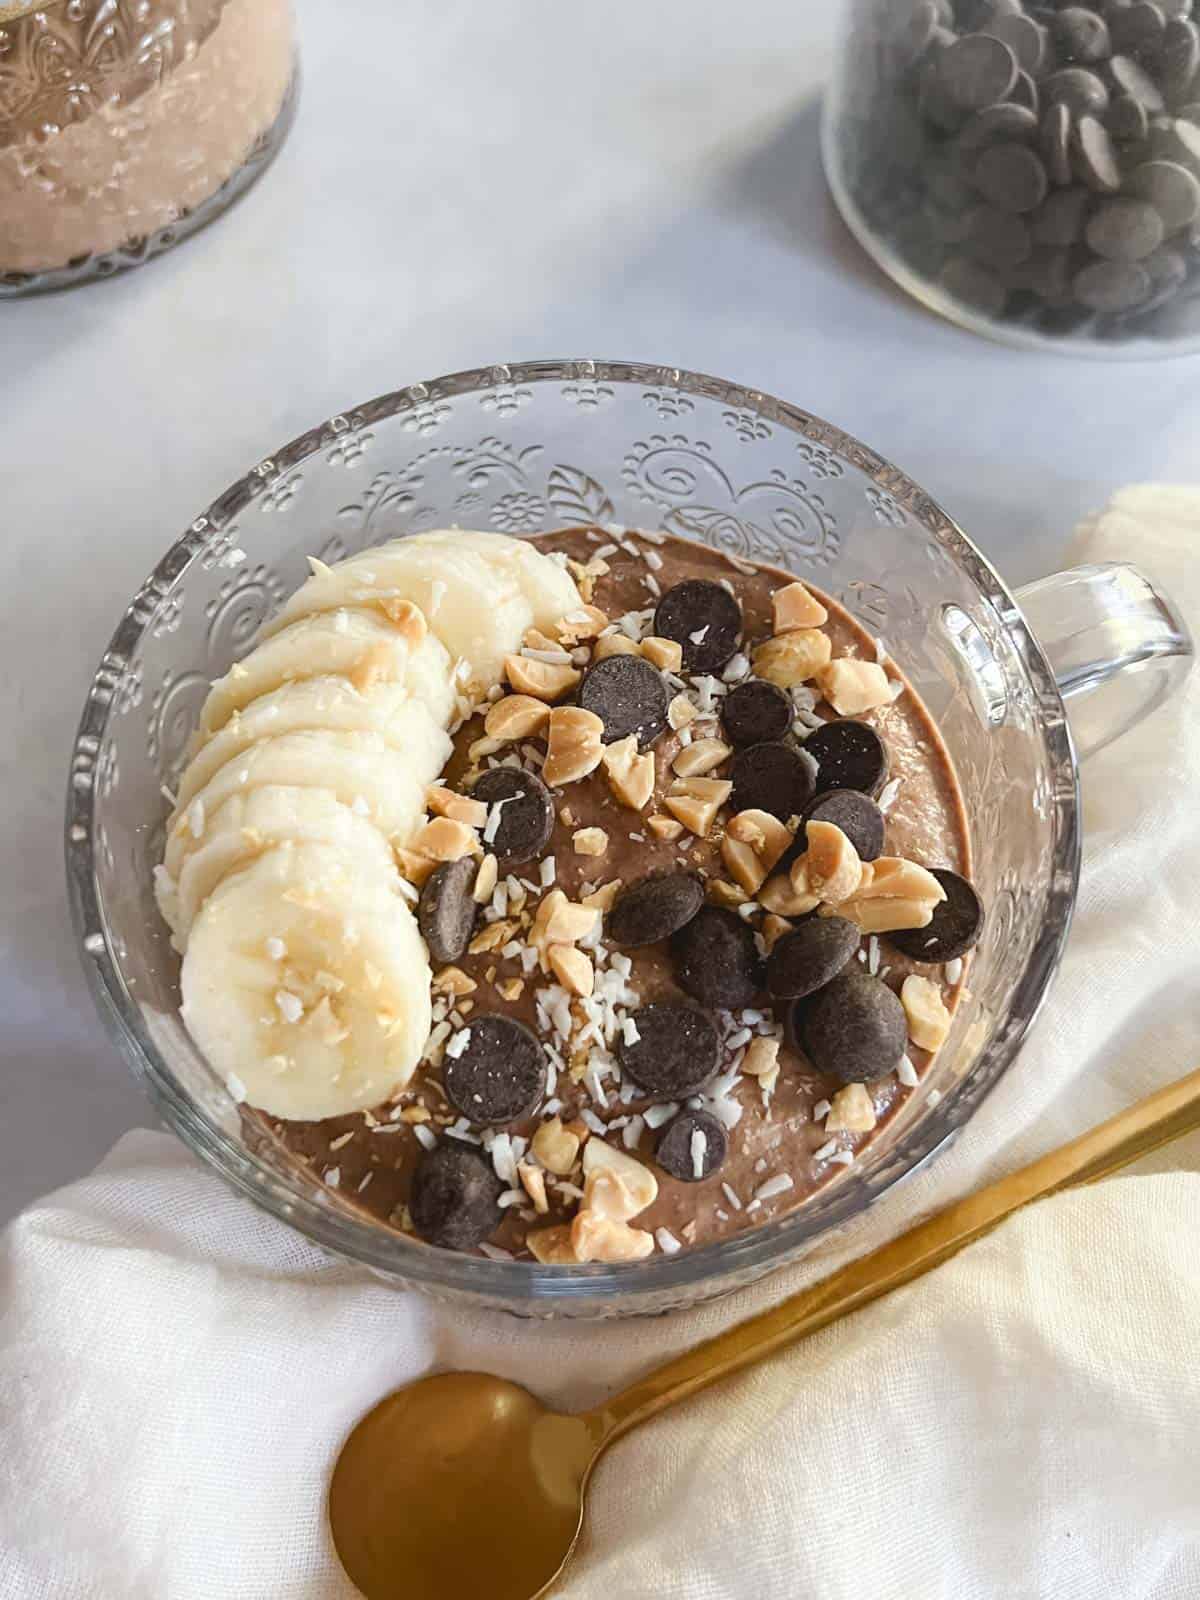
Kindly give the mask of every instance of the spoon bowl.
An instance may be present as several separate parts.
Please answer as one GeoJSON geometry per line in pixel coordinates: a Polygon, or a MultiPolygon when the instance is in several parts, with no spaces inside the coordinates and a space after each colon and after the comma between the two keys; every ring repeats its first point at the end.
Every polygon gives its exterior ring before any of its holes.
{"type": "Polygon", "coordinates": [[[575,1544],[582,1521],[584,1484],[604,1436],[603,1426],[589,1416],[567,1416],[549,1410],[523,1387],[485,1374],[465,1372],[428,1376],[389,1395],[359,1422],[342,1448],[330,1485],[329,1511],[335,1546],[349,1577],[369,1600],[439,1600],[486,1591],[491,1600],[531,1600],[556,1578],[575,1544]]]}

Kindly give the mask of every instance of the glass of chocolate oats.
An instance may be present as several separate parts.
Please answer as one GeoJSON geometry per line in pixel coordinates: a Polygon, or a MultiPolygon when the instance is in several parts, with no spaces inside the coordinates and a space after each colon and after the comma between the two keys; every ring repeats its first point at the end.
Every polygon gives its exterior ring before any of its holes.
{"type": "Polygon", "coordinates": [[[135,597],[99,667],[80,722],[68,802],[67,868],[83,960],[105,1021],[167,1123],[227,1180],[311,1238],[398,1283],[534,1316],[614,1316],[681,1306],[744,1284],[799,1256],[944,1145],[1010,1066],[1052,978],[1068,930],[1080,859],[1076,756],[1119,736],[1169,694],[1187,669],[1191,645],[1168,600],[1126,566],[1061,573],[1016,597],[924,490],[860,442],[784,401],[678,369],[583,360],[492,367],[414,385],[337,416],[274,454],[200,514],[135,597]]]}

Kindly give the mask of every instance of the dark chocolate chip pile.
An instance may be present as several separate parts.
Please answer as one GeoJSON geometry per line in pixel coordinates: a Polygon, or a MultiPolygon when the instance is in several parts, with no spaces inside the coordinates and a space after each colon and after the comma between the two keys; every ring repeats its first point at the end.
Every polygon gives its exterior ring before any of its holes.
{"type": "Polygon", "coordinates": [[[970,310],[1051,335],[1081,334],[1104,340],[1200,336],[1200,32],[1189,0],[1098,0],[1087,6],[999,0],[872,0],[872,19],[860,18],[855,29],[864,40],[874,31],[879,48],[855,52],[837,135],[850,196],[870,226],[914,270],[970,310]]]}
{"type": "Polygon", "coordinates": [[[468,1042],[460,1054],[452,1057],[447,1049],[442,1071],[443,1088],[450,1104],[474,1125],[502,1125],[531,1114],[544,1096],[546,1083],[546,1057],[540,1041],[527,1026],[511,1018],[497,1014],[473,1014],[467,1026],[468,1042]]]}
{"type": "Polygon", "coordinates": [[[677,1114],[662,1131],[656,1149],[656,1161],[669,1175],[683,1182],[700,1182],[721,1168],[727,1154],[728,1142],[725,1128],[713,1115],[701,1109],[685,1109],[677,1114]],[[697,1133],[701,1137],[699,1172],[693,1151],[693,1142],[697,1133]]]}
{"type": "Polygon", "coordinates": [[[923,928],[901,930],[887,935],[891,942],[912,960],[931,963],[948,962],[964,955],[975,946],[982,932],[984,917],[983,905],[978,893],[969,881],[949,869],[935,868],[932,873],[946,893],[947,898],[936,906],[930,923],[923,928]]]}
{"type": "Polygon", "coordinates": [[[418,924],[435,967],[456,962],[463,956],[471,939],[478,909],[472,895],[478,864],[473,857],[468,856],[437,866],[422,888],[418,906],[418,924]]]}
{"type": "Polygon", "coordinates": [[[736,652],[742,625],[741,609],[736,599],[720,584],[701,579],[689,579],[673,586],[659,599],[654,618],[654,634],[680,643],[684,668],[692,674],[720,672],[736,652]]]}
{"type": "Polygon", "coordinates": [[[502,1213],[497,1201],[504,1188],[489,1159],[473,1145],[448,1137],[420,1157],[413,1173],[408,1202],[414,1229],[425,1242],[450,1249],[470,1250],[489,1238],[501,1221],[502,1213]]]}
{"type": "Polygon", "coordinates": [[[654,873],[632,883],[619,894],[606,918],[606,934],[620,946],[635,948],[655,943],[669,937],[687,924],[700,910],[704,903],[704,886],[698,875],[686,871],[654,873]]]}
{"type": "Polygon", "coordinates": [[[616,1049],[623,1072],[647,1095],[667,1102],[694,1093],[716,1073],[720,1060],[720,1039],[715,1023],[705,1010],[686,1003],[653,1003],[630,1014],[639,1037],[632,1043],[620,1038],[616,1049]]]}
{"type": "Polygon", "coordinates": [[[602,737],[605,743],[611,743],[635,734],[640,748],[646,748],[662,735],[667,726],[667,712],[670,696],[662,674],[645,659],[634,655],[614,655],[603,659],[588,669],[579,687],[578,704],[601,718],[604,729],[602,737]]]}
{"type": "Polygon", "coordinates": [[[487,847],[496,855],[501,871],[540,858],[552,836],[555,818],[553,802],[549,790],[536,776],[512,767],[502,766],[481,773],[472,790],[473,797],[490,805],[503,801],[497,830],[487,847]]]}

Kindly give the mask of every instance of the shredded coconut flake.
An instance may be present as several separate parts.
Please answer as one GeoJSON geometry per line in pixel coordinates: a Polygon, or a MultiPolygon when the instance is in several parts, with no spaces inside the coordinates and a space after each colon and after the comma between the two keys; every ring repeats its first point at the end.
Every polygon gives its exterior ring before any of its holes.
{"type": "Polygon", "coordinates": [[[539,868],[540,883],[543,888],[548,888],[555,882],[556,872],[556,861],[554,856],[548,856],[541,861],[539,868]]]}
{"type": "Polygon", "coordinates": [[[754,1198],[763,1203],[793,1189],[793,1180],[789,1174],[781,1173],[767,1180],[755,1190],[754,1198]]]}
{"type": "Polygon", "coordinates": [[[269,937],[265,942],[266,953],[271,960],[278,961],[283,959],[287,953],[287,948],[285,942],[277,937],[269,937]]]}
{"type": "Polygon", "coordinates": [[[414,1124],[413,1129],[414,1136],[426,1151],[433,1149],[437,1142],[436,1137],[431,1128],[423,1124],[414,1124]]]}
{"type": "Polygon", "coordinates": [[[707,1151],[707,1137],[702,1128],[697,1128],[692,1131],[690,1142],[690,1154],[693,1178],[698,1180],[703,1177],[704,1169],[704,1162],[707,1151]]]}
{"type": "Polygon", "coordinates": [[[445,1048],[445,1054],[453,1059],[457,1059],[462,1055],[469,1045],[471,1034],[470,1028],[466,1028],[454,1034],[447,1042],[445,1048]]]}
{"type": "Polygon", "coordinates": [[[664,1227],[660,1227],[655,1232],[655,1237],[660,1249],[666,1254],[675,1254],[681,1249],[680,1241],[664,1227]]]}
{"type": "Polygon", "coordinates": [[[721,1189],[727,1200],[734,1210],[739,1211],[743,1209],[742,1202],[734,1189],[727,1182],[722,1182],[721,1189]]]}
{"type": "Polygon", "coordinates": [[[885,815],[889,812],[896,799],[901,783],[900,778],[892,778],[884,787],[879,796],[878,803],[880,809],[885,815]]]}
{"type": "Polygon", "coordinates": [[[838,1146],[835,1140],[830,1139],[817,1150],[814,1153],[813,1159],[819,1161],[829,1160],[838,1151],[838,1146]]]}
{"type": "Polygon", "coordinates": [[[645,1124],[652,1130],[656,1130],[671,1119],[680,1110],[677,1102],[668,1102],[654,1105],[648,1108],[644,1115],[645,1124]]]}
{"type": "Polygon", "coordinates": [[[299,1022],[303,1015],[303,1005],[299,998],[288,990],[281,989],[276,992],[275,1003],[284,1021],[291,1024],[299,1022]]]}
{"type": "Polygon", "coordinates": [[[813,1121],[823,1121],[828,1115],[832,1108],[830,1099],[824,1098],[814,1104],[812,1111],[813,1121]]]}
{"type": "Polygon", "coordinates": [[[947,982],[952,985],[958,984],[962,977],[963,969],[962,959],[958,957],[944,964],[944,976],[947,982]]]}
{"type": "Polygon", "coordinates": [[[900,1083],[907,1087],[915,1087],[919,1082],[919,1077],[911,1060],[908,1055],[904,1053],[901,1057],[896,1069],[896,1074],[900,1083]]]}

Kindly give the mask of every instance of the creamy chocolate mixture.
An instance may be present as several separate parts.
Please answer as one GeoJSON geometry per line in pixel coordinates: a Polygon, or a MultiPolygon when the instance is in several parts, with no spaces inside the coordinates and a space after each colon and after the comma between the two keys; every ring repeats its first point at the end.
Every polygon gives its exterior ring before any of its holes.
{"type": "MultiPolygon", "coordinates": [[[[603,1135],[650,1165],[658,1181],[658,1196],[633,1225],[654,1232],[659,1250],[705,1243],[745,1230],[794,1208],[844,1170],[914,1092],[931,1056],[911,1043],[900,1072],[866,1084],[878,1121],[871,1133],[827,1132],[823,1121],[840,1084],[819,1075],[804,1056],[783,1043],[777,1080],[770,1094],[750,1075],[727,1077],[755,1035],[781,1036],[767,993],[742,1013],[715,1013],[724,1040],[719,1078],[688,1103],[714,1110],[728,1131],[728,1154],[721,1168],[703,1181],[680,1182],[653,1163],[655,1144],[670,1112],[639,1093],[614,1064],[602,1076],[589,1069],[589,1049],[569,1050],[561,1038],[547,1036],[547,978],[524,943],[530,918],[551,883],[576,902],[615,879],[627,885],[658,869],[690,869],[705,877],[710,899],[727,892],[731,876],[720,859],[721,816],[706,838],[659,839],[647,824],[672,785],[672,765],[686,735],[669,730],[653,745],[655,796],[640,814],[619,803],[602,768],[554,793],[556,828],[544,857],[515,870],[480,916],[475,936],[504,923],[499,946],[468,953],[456,964],[474,987],[459,997],[435,990],[435,1030],[430,1054],[402,1095],[371,1112],[314,1123],[284,1122],[245,1110],[253,1134],[275,1140],[349,1204],[382,1224],[411,1233],[407,1199],[415,1162],[447,1130],[489,1148],[497,1134],[507,1135],[518,1157],[541,1122],[554,1115],[593,1138],[603,1135]],[[561,1059],[548,1098],[532,1116],[499,1130],[472,1127],[447,1102],[440,1086],[446,1039],[481,1013],[497,1013],[528,1023],[561,1059]],[[604,830],[608,843],[601,856],[579,854],[573,836],[590,826],[604,830]]],[[[672,538],[580,529],[540,536],[541,548],[606,566],[588,597],[612,619],[627,618],[631,632],[650,633],[656,597],[686,578],[704,578],[731,586],[745,617],[743,647],[722,677],[747,676],[752,648],[772,634],[772,593],[794,579],[768,566],[751,571],[706,547],[672,538]]],[[[961,798],[946,749],[924,707],[906,686],[894,701],[862,716],[884,738],[890,758],[889,779],[878,800],[886,815],[885,854],[969,874],[970,846],[961,798]]],[[[483,1250],[525,1256],[526,1232],[570,1219],[582,1195],[579,1169],[547,1181],[548,1212],[540,1215],[512,1177],[502,1221],[483,1250]]],[[[606,935],[591,953],[598,969],[628,962],[629,1012],[656,1000],[685,1000],[665,944],[620,951],[606,935]]],[[[896,991],[912,972],[934,979],[952,1010],[962,983],[963,961],[917,966],[884,935],[863,938],[857,960],[896,991]]],[[[484,731],[481,715],[459,729],[444,784],[468,791],[472,776],[517,754],[528,771],[540,771],[545,742],[534,740],[472,763],[467,751],[484,731]]],[[[834,600],[814,590],[826,608],[834,656],[878,660],[878,645],[834,600]]],[[[690,737],[720,736],[720,703],[728,682],[684,679],[681,686],[700,709],[690,737]]],[[[829,707],[818,700],[807,720],[832,717],[829,707]]],[[[765,913],[751,906],[747,921],[761,930],[765,913]]],[[[889,678],[900,681],[898,668],[884,660],[889,678]]]]}

